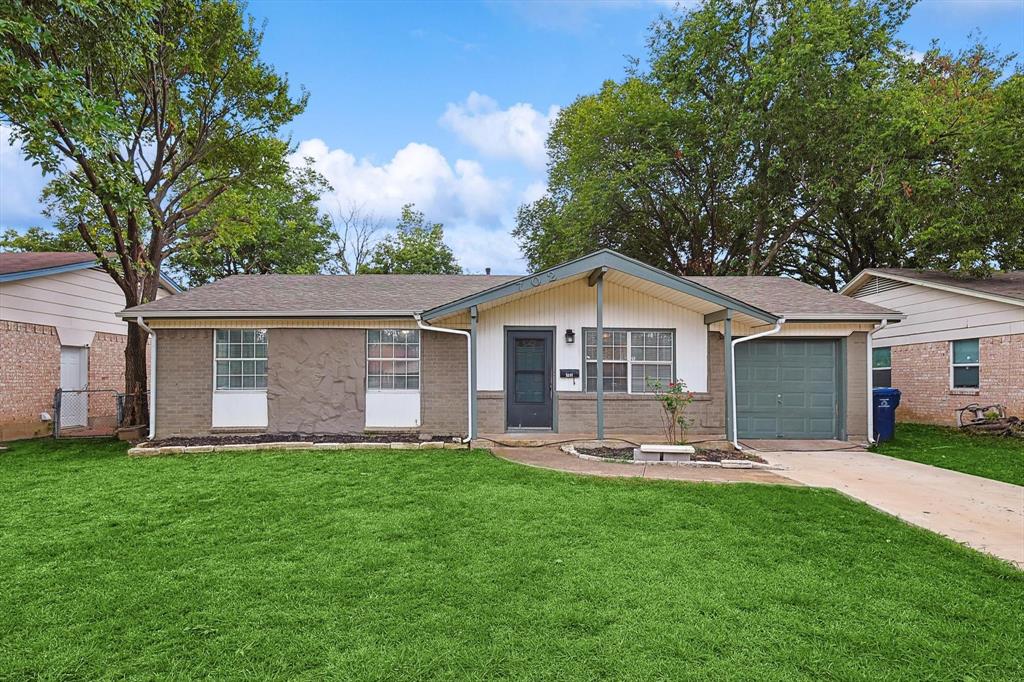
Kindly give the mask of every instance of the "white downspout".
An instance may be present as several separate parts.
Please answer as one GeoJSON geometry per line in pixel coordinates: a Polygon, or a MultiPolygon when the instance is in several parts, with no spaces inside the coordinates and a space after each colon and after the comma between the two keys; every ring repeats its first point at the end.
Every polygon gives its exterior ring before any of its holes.
{"type": "Polygon", "coordinates": [[[142,316],[136,316],[136,324],[151,336],[152,343],[149,384],[149,428],[148,439],[152,440],[155,436],[156,408],[156,377],[157,355],[157,338],[155,332],[144,323],[142,316]]]}
{"type": "Polygon", "coordinates": [[[867,335],[866,351],[867,379],[867,426],[868,430],[867,437],[869,445],[875,443],[873,431],[873,337],[875,333],[886,328],[889,320],[883,319],[880,325],[875,326],[867,335]]]}
{"type": "Polygon", "coordinates": [[[472,373],[473,369],[472,365],[471,336],[470,332],[463,330],[439,327],[432,326],[423,322],[420,315],[416,314],[414,317],[420,329],[431,331],[461,335],[465,337],[467,342],[467,421],[468,429],[467,436],[462,442],[470,442],[473,432],[472,387],[472,373]]]}
{"type": "Polygon", "coordinates": [[[731,340],[732,350],[730,355],[731,373],[730,400],[732,404],[732,432],[730,440],[735,449],[739,451],[742,450],[738,442],[738,415],[736,405],[736,382],[735,359],[735,348],[740,343],[751,341],[766,336],[777,334],[786,320],[784,317],[777,320],[773,329],[750,336],[741,337],[731,340]]]}

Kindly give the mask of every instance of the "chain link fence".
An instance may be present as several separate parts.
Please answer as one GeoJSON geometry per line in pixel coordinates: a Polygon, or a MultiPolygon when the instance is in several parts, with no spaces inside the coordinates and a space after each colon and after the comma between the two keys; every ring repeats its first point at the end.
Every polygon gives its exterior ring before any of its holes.
{"type": "MultiPolygon", "coordinates": [[[[79,389],[75,390],[57,389],[54,394],[53,413],[54,437],[111,436],[124,425],[125,408],[127,401],[135,395],[125,394],[112,389],[79,389]]],[[[143,394],[148,401],[148,393],[143,394]]]]}

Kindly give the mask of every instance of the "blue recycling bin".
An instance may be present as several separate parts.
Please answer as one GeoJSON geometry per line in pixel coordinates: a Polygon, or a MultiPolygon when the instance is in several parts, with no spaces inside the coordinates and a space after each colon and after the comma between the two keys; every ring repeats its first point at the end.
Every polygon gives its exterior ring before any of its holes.
{"type": "Polygon", "coordinates": [[[895,412],[900,403],[901,392],[897,389],[886,387],[873,388],[873,419],[875,439],[880,442],[892,440],[895,434],[895,412]]]}

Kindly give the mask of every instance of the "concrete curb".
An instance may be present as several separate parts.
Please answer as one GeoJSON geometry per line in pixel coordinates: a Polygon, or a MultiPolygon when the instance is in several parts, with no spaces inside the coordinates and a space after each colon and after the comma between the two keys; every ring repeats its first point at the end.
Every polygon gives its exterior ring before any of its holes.
{"type": "Polygon", "coordinates": [[[151,447],[137,446],[128,450],[128,456],[139,457],[185,454],[269,450],[374,450],[449,450],[468,449],[465,443],[438,441],[414,442],[384,442],[380,443],[364,442],[338,443],[316,443],[286,441],[280,442],[212,445],[184,446],[169,446],[151,447]]]}

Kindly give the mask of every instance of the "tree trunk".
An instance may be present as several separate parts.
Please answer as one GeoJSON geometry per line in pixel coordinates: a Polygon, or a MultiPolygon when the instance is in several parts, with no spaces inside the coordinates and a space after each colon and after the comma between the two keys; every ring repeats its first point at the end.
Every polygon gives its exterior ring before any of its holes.
{"type": "Polygon", "coordinates": [[[143,425],[148,424],[149,415],[147,390],[148,384],[148,369],[147,356],[148,334],[133,321],[129,321],[127,342],[125,350],[125,392],[127,396],[125,404],[124,425],[143,425]]]}

